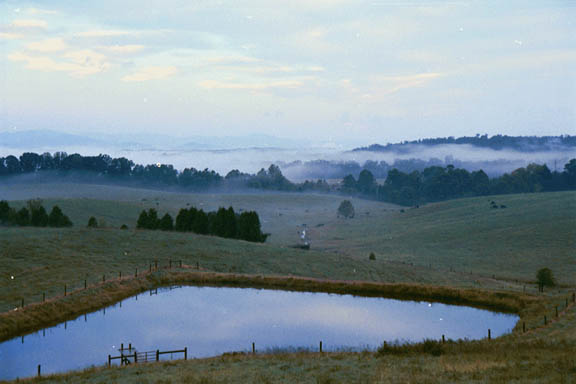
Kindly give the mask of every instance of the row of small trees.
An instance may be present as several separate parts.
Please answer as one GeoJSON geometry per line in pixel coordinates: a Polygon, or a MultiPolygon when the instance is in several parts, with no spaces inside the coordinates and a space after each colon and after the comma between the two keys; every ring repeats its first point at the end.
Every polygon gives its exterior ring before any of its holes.
{"type": "Polygon", "coordinates": [[[37,199],[35,200],[30,200],[27,202],[27,206],[17,210],[9,205],[8,201],[0,201],[0,224],[5,225],[27,226],[42,227],[69,227],[73,225],[70,219],[62,211],[56,204],[52,209],[49,214],[43,206],[41,200],[37,199]]]}
{"type": "Polygon", "coordinates": [[[206,212],[201,209],[193,208],[181,208],[175,220],[171,216],[168,212],[160,218],[156,209],[151,208],[147,211],[143,210],[140,215],[137,222],[137,229],[144,229],[189,232],[206,235],[211,235],[228,238],[240,239],[253,242],[264,242],[269,235],[261,232],[261,226],[258,214],[253,211],[242,212],[241,214],[236,213],[232,207],[226,208],[221,207],[215,212],[206,212]]]}

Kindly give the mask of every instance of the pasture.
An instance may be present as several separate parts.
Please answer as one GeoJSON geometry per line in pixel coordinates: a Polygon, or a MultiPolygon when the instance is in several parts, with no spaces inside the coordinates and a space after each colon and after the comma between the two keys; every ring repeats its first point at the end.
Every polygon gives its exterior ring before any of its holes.
{"type": "MultiPolygon", "coordinates": [[[[357,216],[352,219],[336,218],[336,209],[344,197],[308,194],[186,194],[119,187],[75,184],[48,184],[38,185],[14,184],[0,190],[0,199],[9,199],[12,206],[20,206],[29,198],[42,198],[47,209],[57,203],[75,224],[71,229],[0,227],[0,311],[10,311],[24,299],[26,303],[39,302],[44,291],[48,297],[61,296],[64,283],[70,291],[81,288],[85,280],[95,285],[104,278],[115,279],[121,271],[125,277],[133,274],[137,267],[142,273],[155,260],[166,266],[170,260],[182,261],[185,266],[207,271],[271,276],[275,275],[392,283],[409,283],[493,291],[525,292],[536,297],[535,274],[540,267],[550,267],[561,285],[558,289],[545,291],[547,301],[525,316],[531,324],[540,322],[542,311],[552,311],[555,294],[563,295],[574,290],[576,234],[576,192],[565,192],[484,197],[455,200],[411,208],[351,198],[357,216]],[[264,231],[272,234],[266,243],[260,244],[187,233],[135,230],[135,223],[141,209],[156,208],[161,214],[168,212],[175,216],[178,209],[191,205],[208,210],[231,205],[237,210],[254,210],[259,213],[264,231]],[[298,232],[304,228],[310,233],[312,248],[308,251],[292,248],[299,241],[298,232]],[[103,228],[89,229],[85,226],[90,216],[97,217],[103,228]],[[491,200],[507,208],[490,209],[491,200]],[[368,260],[371,252],[375,253],[375,260],[368,260]],[[118,229],[123,223],[129,230],[118,229]]],[[[430,375],[456,381],[478,378],[505,382],[526,379],[517,369],[527,354],[520,352],[505,359],[505,350],[516,343],[525,343],[526,351],[548,351],[544,359],[534,363],[530,371],[533,377],[543,379],[548,365],[572,347],[576,334],[573,327],[574,307],[570,307],[560,320],[541,330],[523,336],[512,335],[496,342],[490,347],[450,346],[441,358],[411,354],[382,359],[369,354],[342,353],[325,356],[311,356],[306,353],[251,357],[241,355],[186,363],[163,363],[163,369],[155,371],[152,366],[90,371],[54,379],[78,382],[137,381],[145,374],[148,382],[231,382],[244,377],[253,381],[287,381],[336,382],[362,376],[368,382],[401,379],[426,381],[430,375]],[[409,376],[391,363],[413,369],[409,376]],[[546,339],[561,346],[553,353],[546,339]],[[194,365],[196,374],[186,373],[194,365]],[[212,367],[223,370],[216,373],[212,367]]],[[[555,378],[564,377],[575,368],[572,360],[566,360],[555,378]]]]}

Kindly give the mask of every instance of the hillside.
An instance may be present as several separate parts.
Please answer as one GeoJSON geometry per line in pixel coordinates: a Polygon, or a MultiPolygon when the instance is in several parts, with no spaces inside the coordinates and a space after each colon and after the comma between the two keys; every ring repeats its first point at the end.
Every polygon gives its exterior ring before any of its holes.
{"type": "MultiPolygon", "coordinates": [[[[141,275],[157,260],[164,268],[173,259],[175,273],[180,272],[179,261],[192,270],[271,276],[286,275],[342,280],[427,284],[423,285],[481,289],[488,291],[526,293],[541,304],[521,314],[529,327],[541,326],[542,313],[550,313],[574,287],[572,279],[576,270],[573,252],[576,235],[576,192],[564,192],[512,195],[454,200],[408,209],[389,204],[353,199],[357,216],[352,219],[337,219],[335,212],[342,197],[321,195],[261,194],[182,194],[106,186],[46,184],[42,189],[13,186],[0,197],[11,199],[11,205],[23,204],[27,198],[42,197],[46,206],[58,204],[76,223],[72,229],[0,228],[0,311],[12,310],[23,299],[28,303],[42,301],[42,291],[50,298],[61,296],[65,283],[69,292],[82,288],[84,280],[97,288],[102,279],[116,280],[121,272],[129,285],[137,267],[141,275]],[[149,206],[173,213],[187,204],[213,209],[222,206],[257,210],[263,219],[263,229],[272,234],[268,243],[258,244],[186,233],[133,230],[138,211],[149,206]],[[534,281],[535,271],[544,266],[551,268],[563,287],[538,296],[534,281]],[[303,224],[307,225],[313,242],[309,252],[293,248],[303,224]],[[91,215],[106,223],[106,228],[89,229],[84,226],[91,215]],[[491,209],[491,199],[507,208],[491,209]],[[377,260],[368,260],[369,252],[374,252],[377,260]],[[118,230],[120,224],[127,224],[131,229],[118,230]]],[[[514,378],[521,381],[529,377],[543,379],[550,364],[557,364],[556,379],[564,378],[572,365],[556,363],[571,347],[576,334],[572,323],[576,315],[573,305],[560,320],[547,327],[525,335],[515,334],[491,344],[476,343],[449,345],[441,358],[417,354],[400,355],[382,359],[371,353],[333,353],[323,356],[304,354],[282,354],[252,358],[243,355],[187,362],[163,363],[160,370],[154,365],[117,370],[91,370],[54,379],[78,382],[110,381],[139,382],[143,372],[151,382],[197,382],[274,381],[331,382],[361,376],[376,379],[424,380],[428,375],[440,381],[469,381],[471,377],[507,382],[514,378]],[[518,370],[518,364],[532,358],[531,371],[518,370]],[[508,355],[510,349],[525,351],[508,355]],[[424,360],[426,369],[416,369],[424,360]]],[[[112,295],[115,282],[104,293],[112,295]]]]}

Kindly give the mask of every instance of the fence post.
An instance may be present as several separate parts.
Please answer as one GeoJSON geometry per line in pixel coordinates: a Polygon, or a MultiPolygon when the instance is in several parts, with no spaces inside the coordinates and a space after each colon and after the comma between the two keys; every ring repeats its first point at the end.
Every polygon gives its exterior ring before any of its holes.
{"type": "Polygon", "coordinates": [[[319,344],[319,352],[322,353],[323,352],[322,347],[322,341],[320,341],[319,344]]]}
{"type": "Polygon", "coordinates": [[[184,350],[184,360],[187,360],[187,347],[185,347],[184,350]]]}
{"type": "Polygon", "coordinates": [[[573,293],[572,296],[572,301],[573,303],[576,302],[576,293],[573,293]]]}
{"type": "Polygon", "coordinates": [[[136,268],[135,271],[135,277],[139,276],[138,275],[138,268],[136,268]]]}
{"type": "Polygon", "coordinates": [[[38,377],[41,377],[41,366],[42,365],[38,364],[37,369],[37,373],[38,377]]]}
{"type": "Polygon", "coordinates": [[[157,350],[156,353],[156,360],[158,363],[159,359],[159,350],[157,350]]]}
{"type": "Polygon", "coordinates": [[[558,319],[558,314],[559,316],[558,311],[558,306],[555,306],[555,314],[558,319]]]}
{"type": "Polygon", "coordinates": [[[67,284],[64,284],[64,296],[67,296],[67,284]]]}
{"type": "Polygon", "coordinates": [[[523,323],[523,333],[527,332],[526,331],[526,326],[524,321],[523,323]]]}
{"type": "Polygon", "coordinates": [[[119,271],[119,278],[121,281],[122,277],[122,271],[119,271]]]}
{"type": "Polygon", "coordinates": [[[134,355],[134,362],[137,363],[137,353],[135,350],[134,355]]]}
{"type": "Polygon", "coordinates": [[[442,338],[442,344],[446,343],[445,342],[445,336],[443,333],[442,338]]]}
{"type": "Polygon", "coordinates": [[[255,354],[255,344],[256,343],[252,342],[252,354],[255,354]]]}
{"type": "Polygon", "coordinates": [[[158,261],[156,260],[154,261],[155,267],[156,271],[158,268],[158,261]]]}
{"type": "Polygon", "coordinates": [[[84,283],[84,288],[86,291],[87,287],[87,281],[85,278],[84,283]]]}
{"type": "Polygon", "coordinates": [[[488,340],[491,340],[491,331],[492,330],[488,329],[488,340]]]}
{"type": "Polygon", "coordinates": [[[544,315],[544,324],[546,327],[547,323],[547,317],[548,316],[544,315]]]}
{"type": "Polygon", "coordinates": [[[103,274],[103,282],[105,282],[105,274],[103,274]]]}
{"type": "Polygon", "coordinates": [[[152,271],[152,265],[150,262],[149,267],[149,273],[153,272],[152,271]]]}
{"type": "Polygon", "coordinates": [[[43,292],[43,297],[42,301],[45,302],[45,298],[46,298],[45,292],[43,292]]]}
{"type": "Polygon", "coordinates": [[[25,303],[24,302],[24,298],[22,298],[21,301],[21,307],[23,308],[25,303]]]}
{"type": "Polygon", "coordinates": [[[111,364],[111,355],[108,355],[108,365],[110,368],[111,364]]]}
{"type": "Polygon", "coordinates": [[[169,259],[169,269],[173,268],[172,267],[172,261],[173,260],[169,259]]]}

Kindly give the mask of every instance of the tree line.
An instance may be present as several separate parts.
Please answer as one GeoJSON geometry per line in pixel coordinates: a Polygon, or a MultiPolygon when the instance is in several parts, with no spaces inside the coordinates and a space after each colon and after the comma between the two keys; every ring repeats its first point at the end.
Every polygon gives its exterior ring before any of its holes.
{"type": "Polygon", "coordinates": [[[364,169],[356,180],[351,174],[343,178],[340,189],[342,193],[355,195],[403,205],[413,205],[457,198],[501,194],[545,192],[550,191],[572,190],[576,189],[576,159],[571,159],[564,167],[563,172],[551,172],[546,165],[532,164],[495,178],[490,179],[482,170],[470,172],[450,165],[445,167],[436,166],[425,168],[422,172],[418,171],[407,173],[394,169],[389,172],[384,184],[378,184],[370,171],[364,169]]]}
{"type": "Polygon", "coordinates": [[[265,242],[269,234],[262,233],[260,221],[258,214],[253,211],[245,211],[237,214],[232,207],[226,208],[220,207],[217,211],[205,212],[204,210],[191,207],[189,208],[182,208],[174,220],[170,214],[166,213],[161,217],[159,217],[157,210],[153,208],[141,212],[137,221],[137,228],[142,229],[189,232],[206,235],[212,235],[220,237],[245,240],[252,242],[265,242]]]}
{"type": "Polygon", "coordinates": [[[475,136],[453,137],[453,136],[441,138],[429,138],[410,141],[404,141],[400,143],[390,143],[385,145],[375,144],[365,147],[356,148],[355,151],[376,151],[380,152],[387,151],[403,151],[409,146],[417,145],[430,146],[450,144],[468,144],[478,147],[489,148],[497,150],[506,149],[512,149],[524,152],[528,152],[552,150],[561,147],[576,147],[576,136],[567,135],[553,136],[519,136],[497,135],[491,136],[478,134],[475,136]]]}
{"type": "Polygon", "coordinates": [[[57,205],[53,206],[53,207],[49,214],[43,206],[41,200],[36,199],[27,201],[27,206],[17,210],[9,205],[7,201],[0,201],[0,224],[3,225],[22,226],[45,227],[69,227],[73,225],[70,219],[62,211],[57,205]]]}
{"type": "Polygon", "coordinates": [[[18,157],[11,155],[4,157],[0,157],[0,178],[28,174],[40,175],[50,170],[55,177],[92,182],[106,182],[155,187],[179,187],[183,189],[194,191],[202,191],[212,189],[218,189],[225,190],[229,189],[248,188],[289,191],[319,189],[327,189],[326,181],[310,182],[299,185],[294,184],[284,177],[278,166],[270,165],[268,169],[262,169],[256,174],[243,173],[236,169],[223,176],[212,170],[207,169],[199,170],[192,167],[179,171],[169,164],[159,164],[141,165],[125,158],[112,158],[104,153],[97,156],[83,156],[79,154],[69,154],[62,152],[37,154],[31,152],[27,152],[18,157]]]}
{"type": "Polygon", "coordinates": [[[498,194],[540,192],[576,189],[576,159],[569,160],[562,172],[551,172],[546,165],[531,164],[491,179],[483,170],[470,171],[450,165],[444,166],[436,165],[427,167],[422,170],[402,171],[395,168],[388,170],[385,182],[381,185],[377,184],[373,173],[368,169],[361,170],[357,179],[349,173],[338,185],[330,185],[322,179],[300,183],[292,183],[282,173],[279,167],[273,164],[255,174],[250,174],[234,170],[223,176],[212,170],[189,168],[179,171],[167,164],[139,165],[125,158],[112,158],[107,155],[92,156],[68,155],[63,152],[58,152],[53,155],[46,153],[40,155],[32,153],[25,153],[19,158],[12,156],[0,158],[0,177],[5,176],[53,171],[60,176],[73,178],[80,177],[85,181],[109,182],[157,188],[169,188],[176,187],[191,191],[250,189],[302,192],[337,193],[347,195],[355,195],[366,198],[406,205],[411,205],[454,198],[498,194]]]}

